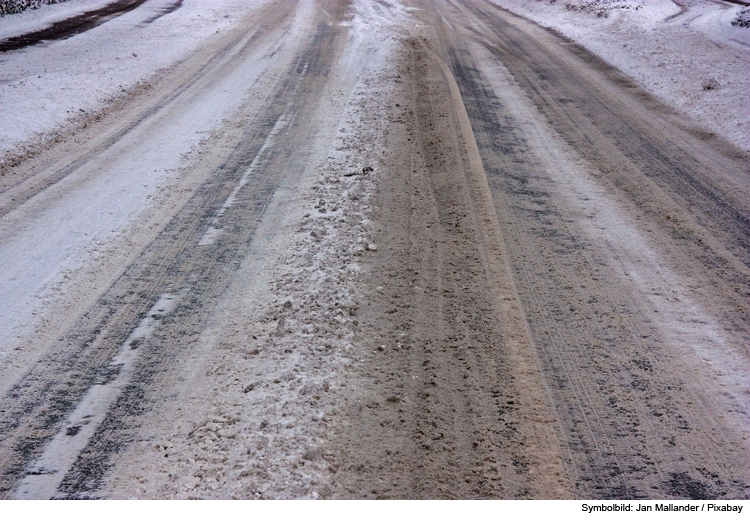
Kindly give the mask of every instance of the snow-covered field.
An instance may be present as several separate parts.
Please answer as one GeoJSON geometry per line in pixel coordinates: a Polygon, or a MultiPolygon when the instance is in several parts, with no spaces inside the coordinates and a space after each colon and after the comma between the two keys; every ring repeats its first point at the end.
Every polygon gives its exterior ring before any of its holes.
{"type": "Polygon", "coordinates": [[[599,1],[581,0],[553,1],[531,0],[491,0],[496,4],[554,30],[582,45],[631,77],[660,99],[676,109],[683,112],[708,129],[723,136],[745,151],[750,151],[750,76],[747,69],[750,64],[750,29],[731,25],[743,8],[732,3],[709,0],[651,0],[599,1]]]}

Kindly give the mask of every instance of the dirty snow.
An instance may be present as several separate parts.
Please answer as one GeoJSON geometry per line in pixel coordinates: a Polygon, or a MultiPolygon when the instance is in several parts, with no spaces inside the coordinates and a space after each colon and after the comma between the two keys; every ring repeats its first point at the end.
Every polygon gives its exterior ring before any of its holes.
{"type": "MultiPolygon", "coordinates": [[[[120,140],[114,158],[110,152],[95,157],[73,175],[44,190],[0,220],[3,243],[0,247],[0,292],[0,358],[3,362],[0,390],[13,378],[10,363],[37,352],[38,346],[26,351],[22,345],[29,336],[51,332],[53,307],[76,301],[75,293],[99,286],[100,273],[113,273],[131,257],[129,248],[141,232],[150,237],[169,217],[169,212],[184,200],[196,182],[185,179],[175,181],[176,172],[185,162],[184,157],[215,129],[223,126],[223,119],[244,101],[247,89],[268,73],[271,58],[253,55],[248,63],[213,85],[205,83],[197,87],[202,96],[193,101],[190,90],[176,98],[120,140]],[[174,121],[162,120],[163,115],[175,115],[174,121]]],[[[133,61],[131,69],[116,72],[109,80],[93,58],[85,54],[73,61],[75,52],[84,44],[75,37],[43,49],[30,48],[18,54],[12,52],[0,69],[24,69],[24,53],[38,61],[25,67],[40,69],[46,64],[52,72],[44,78],[59,76],[58,94],[42,83],[30,85],[23,82],[17,89],[16,107],[12,90],[0,85],[0,139],[15,133],[19,141],[30,136],[32,130],[54,130],[56,123],[65,124],[65,110],[60,115],[44,103],[44,95],[58,108],[72,104],[80,92],[82,100],[75,105],[96,108],[105,89],[119,89],[114,83],[121,79],[124,85],[145,84],[139,76],[151,75],[161,60],[153,50],[145,53],[144,65],[133,61]],[[81,83],[75,80],[75,73],[90,69],[91,82],[81,83]],[[55,61],[68,54],[72,67],[59,66],[55,61]],[[28,125],[24,133],[13,128],[28,125]],[[30,119],[24,119],[24,107],[30,119]]],[[[178,32],[204,17],[193,3],[194,9],[175,18],[175,48],[185,53],[206,40],[191,40],[178,32]]],[[[118,53],[115,43],[100,34],[101,45],[91,46],[92,54],[116,57],[118,53]]],[[[217,0],[211,4],[223,10],[246,14],[240,3],[217,0]]],[[[123,30],[122,41],[147,49],[150,36],[137,33],[130,41],[123,30]]],[[[0,195],[5,202],[13,199],[12,189],[0,195]]],[[[169,44],[168,33],[162,29],[162,43],[169,44]]],[[[208,30],[216,25],[212,23],[194,26],[208,30]]],[[[59,165],[50,165],[46,172],[60,170],[59,165]]],[[[174,49],[173,60],[181,56],[174,49]]],[[[64,166],[65,159],[54,161],[64,166]]]]}
{"type": "MultiPolygon", "coordinates": [[[[364,38],[371,58],[337,125],[334,144],[329,144],[301,190],[295,192],[291,211],[283,187],[277,194],[231,290],[196,347],[195,355],[203,359],[199,369],[192,362],[181,375],[190,380],[179,397],[154,412],[154,428],[141,429],[142,442],[116,462],[122,470],[110,483],[104,495],[116,498],[325,498],[330,496],[328,461],[332,455],[327,447],[328,425],[338,408],[344,373],[353,360],[354,337],[358,323],[360,256],[378,248],[370,241],[370,218],[386,116],[386,110],[393,81],[389,69],[394,40],[369,37],[364,38]],[[163,423],[161,416],[172,418],[163,423]]],[[[359,28],[366,8],[360,4],[352,25],[359,28]]],[[[372,17],[368,33],[380,34],[372,17]]],[[[351,58],[361,56],[350,50],[351,58]]]]}
{"type": "Polygon", "coordinates": [[[582,45],[633,78],[649,91],[674,108],[685,113],[703,126],[729,140],[745,151],[750,151],[750,77],[747,72],[750,61],[750,29],[731,25],[743,7],[729,3],[706,0],[687,0],[676,2],[665,0],[632,0],[613,2],[572,0],[555,2],[535,0],[491,0],[496,4],[554,30],[582,45]],[[568,9],[568,5],[587,9],[568,9]]]}
{"type": "MultiPolygon", "coordinates": [[[[262,4],[261,0],[250,3],[237,0],[186,0],[180,8],[149,23],[146,22],[172,1],[160,0],[146,3],[134,10],[90,30],[65,40],[53,41],[10,52],[0,53],[0,171],[7,155],[28,145],[39,145],[67,126],[71,126],[113,102],[117,97],[188,56],[210,37],[226,29],[239,17],[262,4]]],[[[0,19],[0,35],[10,36],[16,27],[32,30],[55,19],[100,7],[102,2],[72,2],[54,5],[0,19]]]]}
{"type": "Polygon", "coordinates": [[[40,6],[34,9],[28,9],[21,12],[0,17],[0,40],[4,40],[10,37],[18,36],[48,27],[55,23],[81,14],[90,11],[98,9],[113,2],[111,0],[69,0],[55,4],[40,6]]]}
{"type": "MultiPolygon", "coordinates": [[[[338,127],[337,144],[330,152],[282,227],[290,237],[278,237],[273,255],[267,254],[257,279],[234,287],[234,297],[227,302],[197,348],[210,352],[185,400],[164,404],[172,407],[164,416],[186,418],[162,425],[169,435],[150,431],[153,440],[129,457],[130,473],[109,484],[114,497],[311,497],[326,496],[326,425],[335,408],[356,327],[358,255],[375,249],[368,237],[370,210],[377,170],[376,151],[382,146],[383,108],[378,106],[387,100],[390,40],[384,40],[338,127]],[[153,480],[135,485],[145,466],[151,469],[153,480]],[[369,128],[354,125],[372,119],[369,128]],[[363,167],[372,165],[376,172],[362,172],[363,167]]],[[[492,1],[567,35],[627,73],[660,98],[750,151],[750,82],[747,75],[750,44],[750,30],[730,26],[741,8],[712,2],[685,2],[686,10],[669,1],[611,3],[600,17],[597,10],[567,10],[563,3],[511,0],[492,1]]],[[[0,163],[5,155],[104,108],[114,98],[185,57],[247,10],[247,2],[236,0],[186,1],[180,9],[149,24],[144,23],[164,2],[153,2],[74,38],[0,55],[0,163]]],[[[98,3],[73,0],[66,5],[51,6],[17,16],[18,27],[37,28],[67,10],[98,3]]],[[[352,33],[378,40],[377,18],[368,2],[359,2],[352,33]],[[370,26],[361,23],[366,11],[370,26]]],[[[151,191],[133,188],[128,199],[133,203],[145,200],[151,191]]],[[[94,236],[78,233],[82,246],[74,252],[84,256],[94,236]]],[[[195,136],[177,150],[185,151],[198,140],[195,136]]],[[[0,31],[13,32],[3,19],[0,31]]],[[[121,224],[101,227],[115,232],[121,224]]],[[[207,129],[217,124],[206,118],[207,129]]]]}

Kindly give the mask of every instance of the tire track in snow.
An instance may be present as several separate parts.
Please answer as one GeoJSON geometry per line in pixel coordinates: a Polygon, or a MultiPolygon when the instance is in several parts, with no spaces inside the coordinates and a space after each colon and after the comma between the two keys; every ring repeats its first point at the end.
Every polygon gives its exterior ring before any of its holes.
{"type": "MultiPolygon", "coordinates": [[[[307,44],[258,116],[249,123],[244,136],[215,178],[208,181],[140,257],[81,320],[67,338],[6,395],[0,429],[0,452],[6,462],[0,473],[0,493],[7,494],[30,472],[35,473],[35,462],[63,428],[66,417],[77,418],[73,411],[93,386],[112,384],[111,367],[113,358],[161,296],[180,294],[180,300],[164,318],[149,340],[139,346],[139,357],[129,383],[123,383],[117,398],[61,482],[54,496],[62,498],[89,497],[97,490],[108,468],[109,456],[126,445],[139,417],[148,409],[149,389],[197,336],[210,311],[240,263],[267,204],[281,179],[295,176],[295,166],[304,162],[303,138],[313,133],[312,126],[304,117],[315,103],[345,30],[340,25],[311,21],[312,33],[307,44]],[[205,245],[198,245],[210,227],[222,228],[222,235],[205,245]],[[252,166],[253,176],[242,181],[252,166]],[[273,132],[277,140],[266,144],[273,132]]],[[[327,9],[340,19],[348,6],[334,2],[327,9]]]]}
{"type": "Polygon", "coordinates": [[[60,167],[55,167],[51,172],[46,168],[20,181],[14,182],[7,188],[0,191],[0,217],[5,215],[26,203],[40,193],[89,164],[141,126],[153,119],[157,119],[183,96],[198,84],[210,82],[214,78],[221,78],[230,69],[238,67],[239,62],[246,53],[263,41],[264,32],[258,30],[264,25],[269,24],[282,25],[287,16],[279,18],[277,13],[272,13],[266,18],[262,18],[248,31],[237,35],[235,39],[208,60],[184,82],[149,106],[126,124],[110,132],[89,151],[60,167]]]}
{"type": "MultiPolygon", "coordinates": [[[[525,135],[529,124],[518,121],[512,95],[495,95],[519,89],[580,156],[599,170],[592,175],[606,186],[610,172],[622,190],[613,192],[624,204],[632,200],[638,214],[648,217],[671,199],[700,220],[685,221],[679,228],[681,254],[696,254],[694,269],[713,259],[714,265],[703,268],[706,276],[715,277],[716,297],[737,309],[725,319],[741,336],[747,303],[734,293],[745,286],[746,207],[729,182],[740,172],[728,156],[692,145],[678,128],[662,127],[655,133],[652,120],[658,118],[652,107],[637,106],[631,114],[622,110],[631,98],[615,95],[632,89],[614,70],[575,48],[569,57],[564,41],[557,47],[510,24],[501,11],[478,2],[452,1],[450,23],[459,29],[466,20],[479,20],[462,31],[443,32],[441,44],[458,81],[472,121],[509,246],[521,294],[558,413],[561,433],[568,450],[568,469],[579,496],[604,498],[683,497],[691,498],[746,497],[748,487],[739,432],[712,419],[708,389],[684,373],[690,370],[673,356],[667,336],[671,330],[658,327],[661,320],[649,314],[641,292],[617,275],[607,254],[573,221],[570,209],[561,197],[560,179],[539,157],[544,152],[525,135]],[[490,56],[509,71],[512,81],[488,75],[490,56]],[[701,222],[707,242],[691,243],[689,231],[701,222]],[[649,186],[648,178],[659,183],[659,191],[649,186]],[[488,51],[480,59],[479,46],[488,51]],[[680,200],[691,195],[689,206],[680,200]]],[[[677,238],[677,229],[653,223],[643,236],[648,239],[651,227],[677,238]]]]}

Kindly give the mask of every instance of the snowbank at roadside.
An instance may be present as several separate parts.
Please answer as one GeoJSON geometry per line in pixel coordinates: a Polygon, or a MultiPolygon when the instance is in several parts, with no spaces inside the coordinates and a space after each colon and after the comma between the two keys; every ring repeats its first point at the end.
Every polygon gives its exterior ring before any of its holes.
{"type": "MultiPolygon", "coordinates": [[[[48,42],[15,51],[0,53],[0,170],[9,153],[21,156],[23,148],[33,145],[39,146],[66,126],[71,126],[95,112],[125,92],[188,56],[215,34],[228,28],[236,19],[261,5],[264,1],[220,0],[186,0],[177,10],[153,19],[175,2],[156,0],[83,33],[64,40],[48,42]]],[[[72,1],[65,4],[46,6],[33,11],[5,17],[0,21],[0,34],[7,34],[13,26],[37,29],[64,13],[65,18],[100,6],[100,1],[72,1]]]]}
{"type": "Polygon", "coordinates": [[[585,47],[633,78],[663,101],[686,114],[710,130],[721,135],[742,149],[750,152],[750,77],[747,72],[750,61],[750,29],[731,25],[743,8],[729,3],[704,0],[686,0],[678,2],[667,0],[586,1],[492,0],[495,4],[557,31],[585,47]]]}
{"type": "Polygon", "coordinates": [[[55,23],[110,4],[114,0],[68,0],[61,3],[45,5],[0,17],[0,40],[22,35],[34,31],[45,28],[55,23]]]}

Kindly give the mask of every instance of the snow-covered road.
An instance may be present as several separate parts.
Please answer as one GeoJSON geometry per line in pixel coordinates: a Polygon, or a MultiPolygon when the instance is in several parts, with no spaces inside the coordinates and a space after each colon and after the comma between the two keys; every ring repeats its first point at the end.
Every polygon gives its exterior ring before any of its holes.
{"type": "MultiPolygon", "coordinates": [[[[15,498],[164,497],[422,497],[747,498],[750,484],[750,304],[747,113],[735,114],[725,104],[748,105],[745,36],[729,24],[739,9],[714,2],[655,2],[640,9],[612,9],[608,17],[539,2],[465,0],[409,1],[151,0],[75,35],[0,54],[0,495],[15,498]],[[553,33],[494,4],[556,28],[553,33]],[[714,67],[713,73],[685,50],[689,46],[714,67]],[[704,77],[716,77],[718,88],[703,90],[704,77]]],[[[106,4],[76,0],[0,20],[0,40],[39,30],[106,4]]]]}

